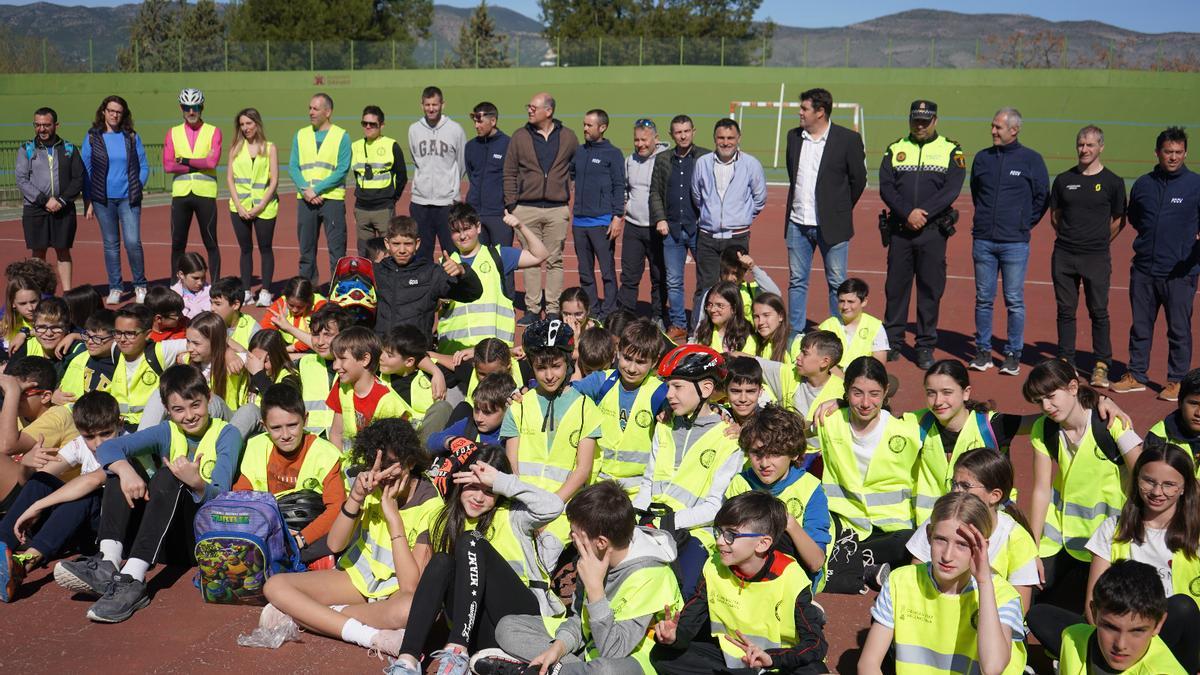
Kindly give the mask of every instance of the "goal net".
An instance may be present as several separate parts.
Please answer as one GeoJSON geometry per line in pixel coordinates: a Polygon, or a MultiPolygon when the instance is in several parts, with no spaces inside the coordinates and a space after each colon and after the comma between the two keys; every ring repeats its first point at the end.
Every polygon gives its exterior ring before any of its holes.
{"type": "MultiPolygon", "coordinates": [[[[785,109],[790,110],[798,109],[801,103],[797,101],[783,101],[781,87],[781,99],[777,101],[730,101],[729,118],[736,120],[745,135],[746,127],[743,121],[743,111],[748,108],[776,109],[773,159],[771,168],[779,168],[780,141],[785,122],[785,109]]],[[[835,102],[833,120],[854,129],[862,137],[865,148],[866,140],[863,108],[859,103],[847,102],[835,102]]],[[[787,124],[795,123],[794,113],[789,113],[787,124]]],[[[755,119],[762,119],[752,114],[755,119]]]]}

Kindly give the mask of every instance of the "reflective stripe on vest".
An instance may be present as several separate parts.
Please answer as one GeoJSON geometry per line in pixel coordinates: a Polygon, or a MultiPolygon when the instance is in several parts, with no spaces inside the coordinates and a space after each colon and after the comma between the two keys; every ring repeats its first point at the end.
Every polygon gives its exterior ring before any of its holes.
{"type": "MultiPolygon", "coordinates": [[[[171,135],[175,156],[179,158],[192,159],[204,159],[209,155],[217,127],[203,122],[197,133],[194,148],[188,142],[185,123],[171,128],[171,135]]],[[[215,169],[191,170],[187,173],[174,175],[172,186],[172,197],[182,197],[190,194],[215,199],[218,192],[217,173],[215,169]]]]}
{"type": "MultiPolygon", "coordinates": [[[[893,614],[895,618],[894,637],[897,675],[932,675],[936,673],[979,673],[977,628],[978,622],[978,588],[974,587],[957,595],[941,593],[930,577],[928,563],[899,567],[889,579],[893,614]]],[[[1010,660],[1003,675],[1023,674],[1026,663],[1026,653],[1024,641],[1013,641],[1010,660]]],[[[993,573],[992,577],[996,606],[1000,607],[1019,596],[1014,588],[1003,578],[993,573]]]]}
{"type": "MultiPolygon", "coordinates": [[[[465,303],[449,301],[441,313],[437,327],[439,339],[439,352],[448,353],[472,347],[485,338],[494,337],[512,345],[515,334],[515,314],[513,302],[504,293],[503,269],[497,269],[496,261],[501,259],[499,248],[480,245],[470,263],[471,268],[479,278],[484,292],[476,301],[465,303]]],[[[462,262],[461,253],[455,252],[451,257],[457,262],[462,262]]]]}
{"type": "MultiPolygon", "coordinates": [[[[198,462],[200,466],[199,472],[201,477],[206,481],[211,481],[213,471],[217,461],[216,442],[221,430],[228,424],[222,420],[210,417],[210,423],[200,440],[191,459],[198,462]]],[[[182,429],[175,422],[169,422],[170,436],[170,451],[168,460],[173,461],[180,457],[189,457],[189,452],[187,439],[182,429]]]]}
{"type": "MultiPolygon", "coordinates": [[[[297,474],[295,487],[274,494],[277,497],[301,490],[309,490],[323,494],[323,481],[341,460],[341,454],[333,444],[312,434],[305,434],[302,443],[305,448],[305,457],[297,474]]],[[[240,467],[242,475],[251,482],[254,491],[269,492],[267,471],[271,455],[275,445],[268,434],[262,433],[251,438],[247,441],[240,467]]]]}
{"type": "MultiPolygon", "coordinates": [[[[979,427],[979,415],[970,410],[948,459],[943,443],[942,428],[937,422],[932,425],[921,446],[917,472],[914,504],[916,524],[929,520],[935,501],[948,491],[948,483],[953,477],[955,463],[962,454],[972,449],[992,446],[986,439],[993,438],[991,433],[985,435],[979,427]]],[[[920,420],[927,414],[932,414],[928,408],[904,415],[914,424],[920,425],[920,420]]],[[[989,424],[994,413],[988,412],[984,417],[989,424]]]]}
{"type": "MultiPolygon", "coordinates": [[[[357,519],[357,535],[353,544],[338,560],[338,568],[346,571],[357,591],[365,597],[378,599],[389,596],[398,589],[391,546],[392,542],[380,500],[375,493],[366,498],[357,519]]],[[[421,503],[398,510],[405,525],[405,536],[410,548],[414,547],[418,537],[428,526],[433,516],[443,508],[443,501],[435,496],[421,503]]]]}
{"type": "MultiPolygon", "coordinates": [[[[736,439],[729,438],[725,435],[726,423],[719,423],[707,431],[687,449],[677,467],[675,461],[677,453],[671,424],[658,424],[655,429],[656,449],[654,453],[654,469],[651,486],[651,501],[667,506],[676,512],[699,504],[709,494],[717,470],[733,456],[743,454],[736,439]]],[[[691,529],[695,532],[707,527],[710,523],[702,523],[691,529]]]]}
{"type": "Polygon", "coordinates": [[[856,358],[862,356],[869,356],[873,354],[872,347],[875,338],[882,326],[882,321],[876,317],[863,313],[859,317],[857,326],[852,336],[847,336],[840,318],[836,316],[828,318],[818,326],[818,330],[827,330],[837,335],[843,346],[843,354],[839,365],[843,370],[856,358]]]}
{"type": "MultiPolygon", "coordinates": [[[[1065,442],[1060,443],[1052,484],[1052,498],[1047,507],[1042,539],[1039,543],[1039,553],[1042,558],[1052,556],[1065,547],[1070,555],[1084,562],[1090,562],[1091,554],[1085,548],[1087,542],[1105,518],[1119,514],[1125,502],[1126,495],[1122,485],[1126,470],[1106,458],[1092,435],[1096,433],[1111,433],[1114,439],[1122,435],[1126,430],[1119,420],[1115,420],[1112,427],[1096,429],[1091,423],[1074,452],[1069,452],[1065,442]]],[[[1034,451],[1049,456],[1044,429],[1046,418],[1043,414],[1036,420],[1031,429],[1030,438],[1034,451]]]]}
{"type": "MultiPolygon", "coordinates": [[[[109,391],[117,401],[120,412],[127,423],[135,425],[139,423],[146,403],[157,390],[159,383],[159,376],[150,366],[144,352],[142,357],[135,369],[131,380],[127,379],[127,363],[124,355],[119,356],[109,391]]],[[[154,349],[161,365],[166,361],[162,345],[154,343],[147,343],[147,349],[154,349]]]]}
{"type": "Polygon", "coordinates": [[[797,645],[799,640],[795,622],[796,602],[799,595],[810,587],[808,576],[798,562],[785,554],[775,553],[788,561],[784,569],[775,579],[745,582],[739,578],[713,554],[705,563],[702,572],[707,591],[711,634],[723,651],[726,667],[741,669],[743,652],[723,637],[739,631],[751,642],[764,649],[788,648],[797,645]]]}
{"type": "Polygon", "coordinates": [[[888,149],[891,154],[891,163],[894,170],[901,173],[916,172],[930,172],[944,174],[948,172],[957,144],[941,136],[922,144],[915,143],[907,136],[890,145],[888,149]]]}
{"type": "Polygon", "coordinates": [[[651,375],[644,380],[637,390],[623,429],[621,425],[620,392],[623,386],[618,370],[607,371],[606,378],[616,378],[597,406],[600,417],[601,436],[597,443],[598,447],[597,469],[594,473],[599,480],[615,480],[625,488],[631,499],[636,496],[641,479],[651,455],[655,426],[655,415],[651,405],[654,394],[661,385],[661,380],[651,375]]]}
{"type": "Polygon", "coordinates": [[[351,169],[354,173],[356,186],[363,189],[382,189],[391,186],[394,181],[394,175],[392,169],[394,158],[392,150],[396,142],[392,138],[381,136],[368,145],[366,139],[355,140],[351,145],[352,155],[351,169]],[[371,178],[366,177],[367,166],[371,169],[371,178]]]}
{"type": "Polygon", "coordinates": [[[819,428],[819,438],[824,465],[823,486],[829,501],[830,512],[837,515],[863,539],[875,528],[891,531],[913,528],[912,492],[914,484],[912,473],[919,451],[919,435],[915,425],[904,418],[887,417],[880,442],[872,456],[865,476],[861,473],[854,450],[848,410],[843,409],[828,417],[819,428]]]}
{"type": "MultiPolygon", "coordinates": [[[[340,144],[346,133],[343,128],[331,124],[322,143],[318,149],[314,128],[308,125],[297,132],[297,147],[299,154],[299,168],[307,185],[297,186],[297,198],[302,199],[305,188],[312,187],[330,176],[337,167],[340,144]]],[[[345,200],[345,185],[337,185],[318,195],[325,199],[345,200]]]]}
{"type": "Polygon", "coordinates": [[[315,354],[309,354],[302,357],[298,363],[302,394],[307,414],[306,431],[313,433],[328,433],[333,421],[333,413],[326,403],[329,394],[332,390],[335,376],[327,367],[325,360],[315,354]]]}
{"type": "MultiPolygon", "coordinates": [[[[516,423],[519,442],[518,456],[519,466],[518,472],[522,481],[551,492],[557,490],[576,467],[579,443],[599,426],[599,417],[595,405],[585,396],[579,396],[567,407],[566,411],[555,424],[553,443],[549,440],[547,432],[543,430],[545,418],[550,412],[542,413],[539,397],[530,391],[522,400],[510,405],[510,413],[516,423]]],[[[555,403],[560,409],[562,403],[555,403]]]]}
{"type": "MultiPolygon", "coordinates": [[[[271,170],[270,153],[275,144],[268,141],[262,152],[251,158],[248,143],[243,142],[238,153],[233,158],[228,169],[233,175],[235,195],[231,195],[229,202],[230,211],[236,213],[239,202],[245,211],[249,211],[262,202],[269,184],[271,170]]],[[[266,219],[276,218],[278,212],[279,203],[277,194],[273,194],[270,201],[257,218],[266,219]]]]}

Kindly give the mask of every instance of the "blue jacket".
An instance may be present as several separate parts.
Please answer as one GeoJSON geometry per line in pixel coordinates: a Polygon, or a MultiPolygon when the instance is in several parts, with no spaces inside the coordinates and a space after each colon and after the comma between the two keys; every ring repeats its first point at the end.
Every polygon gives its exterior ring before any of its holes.
{"type": "Polygon", "coordinates": [[[754,157],[739,150],[734,162],[734,172],[723,199],[719,196],[714,171],[714,164],[718,153],[713,152],[699,158],[696,163],[692,179],[692,196],[700,211],[698,223],[699,229],[718,239],[727,239],[748,230],[754,219],[765,208],[767,192],[765,176],[761,163],[754,157]]]}
{"type": "Polygon", "coordinates": [[[1200,174],[1192,172],[1185,165],[1173,173],[1156,166],[1151,172],[1140,177],[1134,184],[1129,198],[1128,219],[1136,233],[1133,248],[1132,266],[1140,272],[1156,277],[1183,277],[1200,273],[1200,242],[1196,241],[1200,228],[1200,174]]]}
{"type": "Polygon", "coordinates": [[[620,217],[624,215],[625,190],[624,156],[622,151],[605,139],[595,142],[586,142],[580,145],[574,156],[570,172],[575,185],[573,214],[578,217],[594,218],[603,216],[620,217]]]}
{"type": "Polygon", "coordinates": [[[1029,242],[1031,229],[1040,221],[1048,207],[1050,182],[1046,166],[1040,154],[1016,141],[1007,145],[990,147],[976,154],[972,164],[970,186],[975,211],[972,232],[973,238],[1006,243],[1029,242]]]}
{"type": "Polygon", "coordinates": [[[469,181],[469,188],[466,198],[466,203],[474,208],[479,216],[503,216],[504,206],[503,177],[504,158],[511,138],[498,129],[494,135],[487,137],[476,137],[466,143],[464,152],[467,177],[469,181]]]}

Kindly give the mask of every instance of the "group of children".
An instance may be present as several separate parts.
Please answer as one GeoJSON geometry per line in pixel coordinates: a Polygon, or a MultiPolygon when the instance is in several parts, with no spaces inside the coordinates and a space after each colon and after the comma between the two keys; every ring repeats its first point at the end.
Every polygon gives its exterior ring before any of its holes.
{"type": "Polygon", "coordinates": [[[965,365],[938,360],[924,374],[927,408],[907,413],[889,407],[898,382],[886,370],[887,340],[878,320],[865,313],[868,285],[852,278],[838,288],[840,314],[802,336],[789,335],[783,302],[754,264],[744,250],[728,250],[720,283],[708,290],[691,344],[674,345],[652,321],[617,310],[601,324],[590,317],[587,294],[564,291],[560,315],[537,319],[516,337],[509,273],[544,259],[545,249],[519,222],[525,249],[481,245],[479,219],[466,207],[455,207],[451,224],[457,253],[408,278],[419,238],[409,217],[393,219],[376,260],[378,272],[435,290],[436,336],[421,324],[424,308],[378,332],[302,279],[292,280],[260,322],[243,312],[248,293],[236,276],[208,283],[202,256],[184,255],[176,286],[113,313],[90,288],[55,298],[53,269],[35,260],[10,264],[3,329],[8,362],[0,381],[0,601],[18,598],[27,573],[50,563],[59,585],[97,598],[86,615],[98,622],[122,622],[150,602],[145,576],[154,563],[191,564],[195,540],[191,521],[201,506],[227,491],[308,492],[319,505],[307,520],[287,523],[307,571],[274,574],[265,584],[259,631],[301,628],[389,655],[391,673],[462,673],[825,672],[827,618],[816,594],[878,592],[858,671],[997,673],[1023,673],[1031,631],[1064,673],[1195,672],[1200,668],[1200,494],[1195,463],[1200,447],[1200,370],[1183,380],[1178,409],[1140,438],[1121,409],[1082,383],[1064,361],[1045,361],[1030,372],[1022,392],[1039,414],[999,413],[975,401],[965,365]],[[1026,434],[1035,450],[1030,516],[1018,511],[1008,446],[1026,434]]]}

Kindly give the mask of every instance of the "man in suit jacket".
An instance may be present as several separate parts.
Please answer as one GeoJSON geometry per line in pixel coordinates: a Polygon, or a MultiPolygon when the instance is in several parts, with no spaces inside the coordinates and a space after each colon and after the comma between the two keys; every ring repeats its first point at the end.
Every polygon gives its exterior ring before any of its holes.
{"type": "Polygon", "coordinates": [[[788,132],[786,151],[789,186],[785,234],[789,255],[788,311],[792,334],[805,332],[809,277],[815,251],[819,249],[823,259],[828,290],[830,315],[837,315],[837,288],[846,277],[849,241],[853,235],[853,209],[866,187],[865,149],[861,137],[857,132],[831,123],[832,97],[828,90],[816,88],[801,93],[800,126],[788,132]]]}

